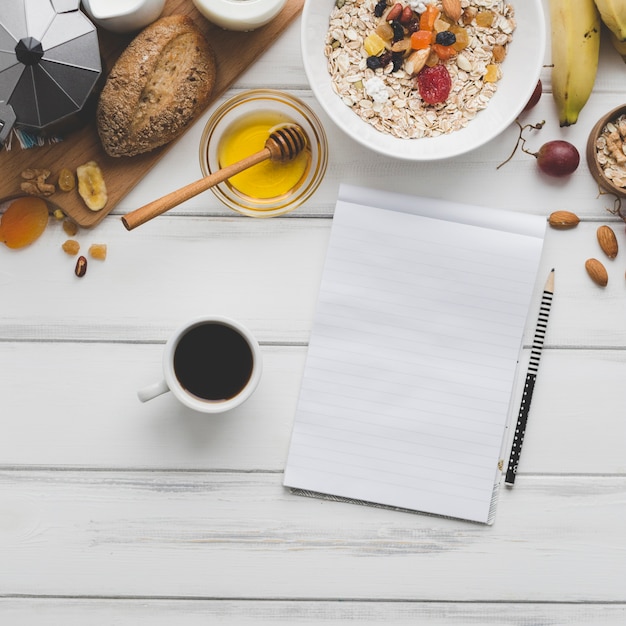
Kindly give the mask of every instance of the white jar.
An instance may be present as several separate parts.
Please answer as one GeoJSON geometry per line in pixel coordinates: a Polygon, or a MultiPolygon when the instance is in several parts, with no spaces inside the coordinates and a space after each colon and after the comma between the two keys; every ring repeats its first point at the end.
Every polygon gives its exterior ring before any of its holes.
{"type": "Polygon", "coordinates": [[[286,0],[193,0],[193,4],[207,19],[216,25],[228,30],[243,31],[250,31],[269,23],[284,7],[286,0]]]}
{"type": "Polygon", "coordinates": [[[96,25],[110,31],[120,33],[129,33],[140,30],[159,18],[164,8],[165,0],[82,0],[85,11],[96,25]]]}

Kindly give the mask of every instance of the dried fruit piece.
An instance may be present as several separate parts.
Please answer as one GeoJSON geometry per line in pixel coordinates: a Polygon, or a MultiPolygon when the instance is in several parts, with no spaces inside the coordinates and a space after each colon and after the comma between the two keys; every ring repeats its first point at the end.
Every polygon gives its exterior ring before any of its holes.
{"type": "Polygon", "coordinates": [[[433,33],[431,31],[419,30],[414,33],[410,36],[411,47],[416,50],[424,49],[429,48],[432,42],[433,37],[433,33]]]}
{"type": "Polygon", "coordinates": [[[49,214],[46,202],[40,198],[28,196],[15,199],[8,207],[0,220],[0,241],[4,242],[10,249],[22,248],[32,243],[41,236],[48,223],[49,214]]]}
{"type": "Polygon", "coordinates": [[[78,225],[73,221],[69,219],[65,219],[63,223],[63,229],[66,234],[71,237],[75,235],[78,231],[78,225]]]}
{"type": "Polygon", "coordinates": [[[450,59],[456,55],[456,51],[453,46],[446,46],[435,43],[433,44],[432,49],[442,61],[446,61],[450,59]]]}
{"type": "Polygon", "coordinates": [[[616,236],[613,230],[608,225],[602,225],[597,230],[597,237],[599,245],[605,254],[611,259],[616,258],[618,251],[618,244],[616,236]]]}
{"type": "Polygon", "coordinates": [[[452,25],[450,28],[450,32],[454,33],[456,40],[453,46],[457,52],[461,51],[467,47],[469,43],[469,35],[467,31],[464,27],[457,25],[452,25]]]}
{"type": "Polygon", "coordinates": [[[506,49],[503,45],[497,44],[493,47],[492,55],[494,62],[499,63],[503,62],[506,56],[506,49]]]}
{"type": "Polygon", "coordinates": [[[420,15],[419,27],[423,30],[433,30],[434,24],[438,17],[439,17],[440,11],[434,4],[428,4],[425,11],[420,15]]]}
{"type": "Polygon", "coordinates": [[[70,191],[75,188],[75,178],[73,172],[67,168],[62,168],[59,173],[58,180],[58,185],[61,190],[65,192],[70,191]]]}
{"type": "Polygon", "coordinates": [[[366,37],[364,41],[364,49],[368,56],[377,56],[381,54],[385,49],[385,42],[376,32],[372,32],[366,37]]]}
{"type": "Polygon", "coordinates": [[[77,277],[82,277],[86,274],[87,268],[87,260],[84,256],[80,256],[77,261],[75,268],[75,273],[77,277]]]}
{"type": "Polygon", "coordinates": [[[585,263],[585,268],[588,274],[593,281],[598,285],[604,287],[608,284],[608,274],[606,269],[601,262],[594,258],[589,258],[585,263]]]}
{"type": "Polygon", "coordinates": [[[579,217],[572,212],[563,210],[552,212],[548,219],[549,224],[554,228],[561,229],[568,229],[577,226],[580,221],[579,217]]]}
{"type": "Polygon", "coordinates": [[[89,254],[92,258],[103,261],[106,259],[107,251],[107,244],[92,244],[89,249],[89,254]]]}
{"type": "Polygon", "coordinates": [[[486,71],[483,78],[484,82],[489,83],[497,82],[499,78],[499,70],[497,64],[488,64],[486,67],[486,71]]]}
{"type": "Polygon", "coordinates": [[[382,22],[376,28],[375,32],[379,37],[385,41],[391,41],[394,36],[394,30],[388,22],[382,22]]]}
{"type": "Polygon", "coordinates": [[[80,248],[80,244],[75,240],[69,239],[62,244],[62,248],[64,252],[65,252],[69,255],[74,256],[79,252],[80,248]]]}
{"type": "Polygon", "coordinates": [[[443,65],[439,64],[432,67],[424,67],[417,76],[417,84],[420,95],[425,102],[429,104],[435,104],[444,102],[447,98],[451,89],[451,78],[447,68],[443,65]]]}
{"type": "Polygon", "coordinates": [[[477,26],[486,28],[490,27],[493,23],[495,16],[492,10],[486,9],[480,9],[476,15],[475,19],[477,26]]]}
{"type": "Polygon", "coordinates": [[[108,198],[106,187],[102,172],[98,164],[94,161],[90,161],[77,168],[78,184],[78,190],[86,205],[91,211],[98,211],[105,207],[108,198]]]}

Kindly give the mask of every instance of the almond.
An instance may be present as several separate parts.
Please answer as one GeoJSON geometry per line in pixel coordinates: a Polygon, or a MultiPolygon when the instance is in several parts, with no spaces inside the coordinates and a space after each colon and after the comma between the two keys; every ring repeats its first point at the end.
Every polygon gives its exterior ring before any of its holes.
{"type": "Polygon", "coordinates": [[[608,274],[606,269],[601,262],[594,258],[589,258],[585,263],[585,268],[587,272],[593,281],[598,285],[604,287],[608,284],[608,274]]]}
{"type": "Polygon", "coordinates": [[[605,254],[611,259],[616,258],[618,251],[618,244],[616,236],[613,230],[608,225],[602,225],[597,230],[597,237],[599,245],[605,254]]]}
{"type": "Polygon", "coordinates": [[[548,219],[550,226],[559,229],[567,229],[577,226],[580,221],[577,215],[572,212],[563,210],[552,212],[548,219]]]}
{"type": "Polygon", "coordinates": [[[460,0],[442,0],[442,5],[443,13],[448,17],[456,23],[460,18],[463,13],[460,0]]]}
{"type": "Polygon", "coordinates": [[[416,75],[424,66],[430,54],[430,46],[427,48],[416,50],[409,55],[404,64],[404,71],[410,76],[416,75]]]}

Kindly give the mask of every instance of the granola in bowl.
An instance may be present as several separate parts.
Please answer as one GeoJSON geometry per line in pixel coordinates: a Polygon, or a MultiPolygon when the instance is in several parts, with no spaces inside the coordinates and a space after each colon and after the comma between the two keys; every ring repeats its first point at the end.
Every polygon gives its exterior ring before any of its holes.
{"type": "Polygon", "coordinates": [[[499,82],[505,70],[502,65],[516,29],[514,8],[505,0],[337,0],[331,10],[324,50],[333,90],[347,107],[378,131],[402,139],[415,139],[440,136],[465,128],[478,112],[486,108],[497,90],[499,82]]]}

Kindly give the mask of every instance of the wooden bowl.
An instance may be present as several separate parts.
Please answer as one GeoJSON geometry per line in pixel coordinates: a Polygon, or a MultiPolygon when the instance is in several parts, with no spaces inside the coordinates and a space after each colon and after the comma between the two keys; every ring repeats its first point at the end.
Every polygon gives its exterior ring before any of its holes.
{"type": "MultiPolygon", "coordinates": [[[[598,160],[598,151],[596,147],[596,143],[598,139],[602,134],[608,122],[614,122],[622,115],[626,115],[626,105],[621,105],[608,112],[598,120],[591,131],[587,142],[586,153],[587,164],[592,175],[598,184],[606,191],[620,197],[626,197],[626,184],[623,187],[615,183],[604,174],[604,166],[598,160]]],[[[625,170],[624,179],[626,183],[626,162],[623,166],[625,170]]]]}

